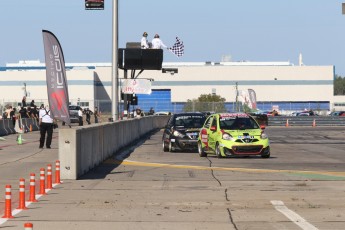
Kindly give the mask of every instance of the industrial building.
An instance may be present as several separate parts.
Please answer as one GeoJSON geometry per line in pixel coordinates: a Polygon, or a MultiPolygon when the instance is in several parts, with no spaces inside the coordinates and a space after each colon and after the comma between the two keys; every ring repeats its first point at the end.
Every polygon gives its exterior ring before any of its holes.
{"type": "MultiPolygon", "coordinates": [[[[335,97],[333,91],[333,85],[335,74],[335,66],[316,66],[294,65],[289,62],[189,62],[181,63],[163,63],[163,70],[144,70],[137,79],[151,79],[152,94],[138,94],[138,106],[146,112],[152,107],[157,111],[181,112],[187,100],[197,99],[201,94],[216,94],[226,99],[226,107],[228,111],[233,111],[236,100],[236,91],[241,90],[252,89],[256,92],[257,106],[260,110],[270,110],[274,108],[286,113],[308,109],[323,112],[337,110],[336,106],[342,109],[344,97],[335,97]]],[[[112,80],[111,63],[66,63],[66,69],[70,104],[77,104],[92,109],[97,105],[101,111],[107,112],[111,111],[112,80]]],[[[27,103],[34,99],[37,105],[47,102],[46,75],[45,64],[38,61],[21,61],[18,63],[8,64],[4,67],[0,67],[0,104],[5,105],[9,103],[20,105],[23,96],[27,94],[27,103]]],[[[124,79],[124,71],[119,69],[119,82],[124,79]]],[[[119,111],[123,110],[122,106],[119,111]]]]}

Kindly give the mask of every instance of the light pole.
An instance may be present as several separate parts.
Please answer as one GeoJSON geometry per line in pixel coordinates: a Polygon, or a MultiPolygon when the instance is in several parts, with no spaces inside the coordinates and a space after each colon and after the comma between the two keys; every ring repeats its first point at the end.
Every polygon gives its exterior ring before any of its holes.
{"type": "Polygon", "coordinates": [[[112,115],[113,121],[118,120],[119,115],[118,117],[119,112],[118,105],[118,79],[119,81],[118,74],[118,65],[117,67],[118,60],[118,0],[113,0],[113,8],[112,15],[113,19],[112,26],[112,56],[112,72],[111,76],[112,80],[112,115]]]}

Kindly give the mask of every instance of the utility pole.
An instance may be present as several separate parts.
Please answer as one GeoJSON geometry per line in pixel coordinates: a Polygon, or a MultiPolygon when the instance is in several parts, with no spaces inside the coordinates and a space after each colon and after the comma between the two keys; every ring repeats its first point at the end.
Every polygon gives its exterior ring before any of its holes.
{"type": "Polygon", "coordinates": [[[236,82],[235,85],[236,95],[235,104],[235,108],[236,112],[239,112],[239,107],[238,103],[239,105],[238,100],[238,82],[236,82]]]}
{"type": "Polygon", "coordinates": [[[119,116],[119,108],[118,103],[119,101],[118,84],[119,79],[118,74],[118,22],[118,0],[113,0],[113,10],[112,15],[113,19],[112,26],[113,26],[112,30],[112,76],[111,74],[112,82],[112,115],[113,121],[114,121],[118,120],[119,116]]]}

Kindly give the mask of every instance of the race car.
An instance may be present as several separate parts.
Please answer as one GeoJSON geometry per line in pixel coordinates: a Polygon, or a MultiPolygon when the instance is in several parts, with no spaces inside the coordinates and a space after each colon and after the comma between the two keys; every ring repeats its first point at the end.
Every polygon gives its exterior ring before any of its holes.
{"type": "Polygon", "coordinates": [[[209,116],[200,131],[198,139],[198,151],[200,157],[205,157],[209,154],[214,154],[218,157],[241,156],[259,155],[263,158],[270,158],[270,145],[268,137],[264,131],[265,127],[258,124],[253,117],[245,113],[217,113],[209,116]]]}
{"type": "Polygon", "coordinates": [[[197,144],[199,132],[206,119],[205,115],[201,113],[193,112],[195,113],[178,113],[171,116],[164,130],[163,137],[162,136],[163,150],[164,152],[185,151],[183,150],[195,151],[198,149],[197,144]]]}

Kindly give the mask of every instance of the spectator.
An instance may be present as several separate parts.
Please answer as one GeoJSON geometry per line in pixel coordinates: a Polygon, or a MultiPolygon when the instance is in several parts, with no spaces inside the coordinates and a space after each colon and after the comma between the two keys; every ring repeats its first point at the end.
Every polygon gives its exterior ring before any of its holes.
{"type": "Polygon", "coordinates": [[[35,103],[33,99],[30,104],[31,107],[34,107],[35,105],[35,103]]]}
{"type": "Polygon", "coordinates": [[[13,109],[11,108],[13,107],[8,105],[6,110],[5,111],[5,112],[7,116],[3,119],[10,119],[11,118],[10,114],[13,109]]]}
{"type": "Polygon", "coordinates": [[[138,107],[137,109],[136,107],[135,114],[134,116],[137,117],[141,117],[142,113],[141,109],[138,107]]]}
{"type": "Polygon", "coordinates": [[[86,108],[84,112],[86,116],[86,122],[89,124],[91,124],[91,115],[94,113],[90,110],[88,109],[90,108],[86,108]]]}
{"type": "Polygon", "coordinates": [[[152,41],[152,48],[154,49],[158,49],[167,48],[167,47],[161,40],[159,35],[157,34],[155,34],[154,39],[152,41]]]}
{"type": "Polygon", "coordinates": [[[95,107],[94,113],[95,123],[98,123],[99,116],[98,107],[95,107]]]}
{"type": "Polygon", "coordinates": [[[53,130],[53,120],[51,117],[51,113],[49,109],[49,108],[48,104],[45,108],[41,108],[39,112],[39,116],[40,132],[40,141],[39,148],[43,148],[45,140],[45,136],[47,132],[46,147],[48,149],[52,148],[51,147],[52,138],[53,130]]]}
{"type": "Polygon", "coordinates": [[[78,114],[79,126],[83,126],[83,111],[81,107],[80,108],[78,111],[78,114]]]}
{"type": "Polygon", "coordinates": [[[29,116],[25,107],[22,106],[20,110],[19,109],[20,118],[29,118],[29,116]]]}
{"type": "Polygon", "coordinates": [[[39,123],[39,110],[38,110],[36,105],[35,104],[33,108],[33,112],[32,115],[33,113],[33,118],[35,118],[39,123]]]}
{"type": "Polygon", "coordinates": [[[27,110],[28,116],[29,118],[33,118],[33,109],[29,106],[28,105],[27,110]]]}
{"type": "Polygon", "coordinates": [[[14,109],[10,112],[10,119],[11,119],[13,123],[13,127],[15,127],[16,119],[16,113],[15,115],[16,111],[16,108],[12,108],[14,109]]]}
{"type": "Polygon", "coordinates": [[[22,107],[26,107],[27,106],[26,101],[26,96],[24,96],[22,100],[22,107]]]}
{"type": "Polygon", "coordinates": [[[152,106],[149,111],[148,115],[154,115],[154,111],[155,112],[152,106]]]}

